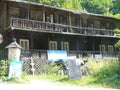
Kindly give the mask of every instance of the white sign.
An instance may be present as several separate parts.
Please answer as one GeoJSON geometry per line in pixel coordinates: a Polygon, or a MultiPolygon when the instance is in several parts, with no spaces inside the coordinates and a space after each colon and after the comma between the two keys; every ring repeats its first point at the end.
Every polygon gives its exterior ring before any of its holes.
{"type": "Polygon", "coordinates": [[[70,79],[74,80],[75,79],[79,79],[82,75],[80,68],[80,63],[76,60],[78,59],[69,59],[69,63],[68,61],[69,67],[69,75],[70,79]]]}
{"type": "Polygon", "coordinates": [[[3,41],[3,37],[1,33],[0,36],[0,45],[3,41]]]}
{"type": "Polygon", "coordinates": [[[14,78],[21,79],[22,67],[23,62],[21,61],[11,61],[10,63],[9,74],[8,79],[14,78]]]}

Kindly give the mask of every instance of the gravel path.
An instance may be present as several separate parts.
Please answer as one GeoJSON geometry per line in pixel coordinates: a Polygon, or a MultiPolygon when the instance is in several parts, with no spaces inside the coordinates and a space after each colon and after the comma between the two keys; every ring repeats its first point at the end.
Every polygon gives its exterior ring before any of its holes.
{"type": "Polygon", "coordinates": [[[10,84],[0,83],[0,90],[120,90],[120,89],[113,89],[105,88],[107,89],[99,88],[92,88],[80,87],[76,86],[64,85],[51,82],[42,80],[32,80],[30,84],[10,84]]]}

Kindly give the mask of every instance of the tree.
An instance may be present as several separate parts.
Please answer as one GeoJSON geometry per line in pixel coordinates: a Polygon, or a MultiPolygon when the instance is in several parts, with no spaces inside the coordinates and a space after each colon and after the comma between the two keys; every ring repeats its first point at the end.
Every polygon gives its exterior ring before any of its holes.
{"type": "Polygon", "coordinates": [[[112,1],[110,0],[82,0],[81,4],[83,8],[87,10],[88,12],[93,13],[101,14],[105,14],[109,13],[109,10],[112,5],[112,1]]]}
{"type": "Polygon", "coordinates": [[[114,14],[119,14],[120,12],[120,0],[112,0],[113,6],[110,11],[111,12],[114,14]]]}
{"type": "Polygon", "coordinates": [[[81,0],[27,0],[25,1],[35,2],[39,3],[38,2],[42,4],[45,4],[54,6],[58,7],[65,8],[73,10],[81,10],[82,8],[80,2],[81,4],[81,0]]]}

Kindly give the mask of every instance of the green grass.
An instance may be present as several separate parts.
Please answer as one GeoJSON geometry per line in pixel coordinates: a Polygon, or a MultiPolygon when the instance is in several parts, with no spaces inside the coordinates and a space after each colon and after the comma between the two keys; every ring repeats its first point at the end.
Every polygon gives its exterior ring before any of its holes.
{"type": "MultiPolygon", "coordinates": [[[[112,59],[108,60],[102,61],[101,62],[97,62],[94,60],[89,60],[88,65],[93,71],[93,74],[89,76],[83,76],[79,79],[75,80],[71,80],[68,76],[59,76],[56,74],[57,70],[57,67],[52,64],[50,64],[48,70],[49,72],[46,74],[36,75],[34,76],[25,74],[24,72],[22,75],[22,79],[20,83],[24,81],[24,82],[28,82],[32,79],[43,80],[48,80],[52,82],[64,84],[74,85],[78,86],[91,87],[109,88],[115,88],[120,89],[120,82],[119,67],[118,60],[112,59]]],[[[19,83],[18,81],[15,82],[19,83]]]]}
{"type": "Polygon", "coordinates": [[[54,70],[54,67],[51,68],[53,68],[51,73],[47,74],[38,75],[37,78],[37,79],[41,79],[48,80],[54,82],[65,84],[75,85],[77,86],[92,87],[110,88],[119,88],[120,90],[120,80],[119,75],[120,77],[119,73],[118,62],[117,60],[108,60],[100,62],[97,62],[93,60],[92,61],[90,60],[88,64],[88,66],[92,69],[94,73],[92,75],[88,76],[83,76],[79,79],[75,80],[70,80],[68,76],[60,76],[56,75],[56,66],[54,70]]]}

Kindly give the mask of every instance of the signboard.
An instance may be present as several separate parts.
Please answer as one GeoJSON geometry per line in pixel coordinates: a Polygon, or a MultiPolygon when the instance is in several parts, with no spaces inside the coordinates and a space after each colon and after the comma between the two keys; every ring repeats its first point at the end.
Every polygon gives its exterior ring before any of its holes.
{"type": "Polygon", "coordinates": [[[0,36],[0,45],[3,41],[3,37],[1,33],[0,36]]]}
{"type": "Polygon", "coordinates": [[[79,79],[82,75],[80,68],[80,62],[76,59],[69,59],[69,63],[68,61],[69,67],[69,75],[70,79],[74,80],[75,79],[79,79]]]}
{"type": "Polygon", "coordinates": [[[47,51],[48,55],[48,61],[57,61],[61,59],[64,61],[67,61],[67,52],[63,50],[49,50],[47,51]]]}
{"type": "Polygon", "coordinates": [[[95,54],[95,59],[102,59],[102,55],[100,54],[95,54]]]}
{"type": "Polygon", "coordinates": [[[21,77],[22,67],[22,63],[24,62],[20,61],[14,61],[16,60],[10,62],[9,74],[8,79],[15,78],[20,79],[21,77]]]}

